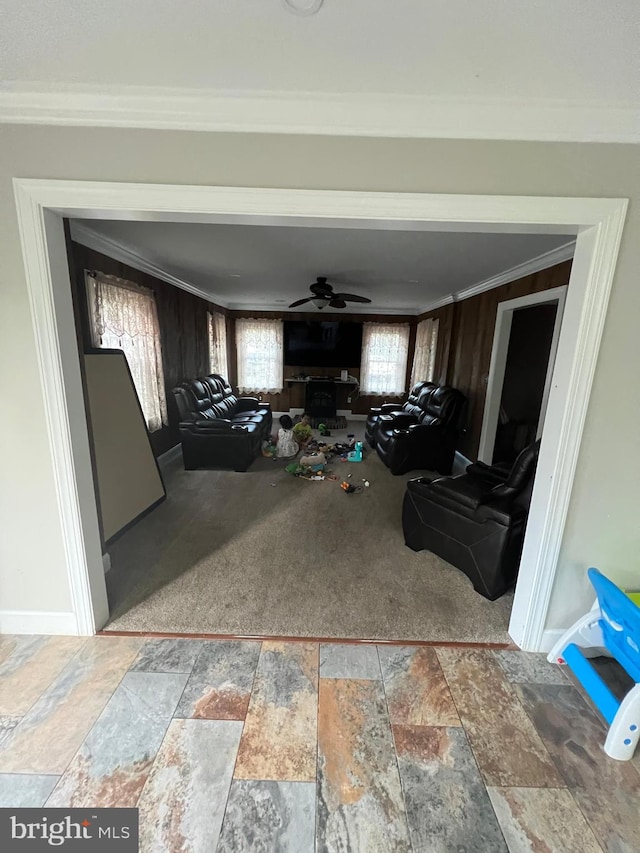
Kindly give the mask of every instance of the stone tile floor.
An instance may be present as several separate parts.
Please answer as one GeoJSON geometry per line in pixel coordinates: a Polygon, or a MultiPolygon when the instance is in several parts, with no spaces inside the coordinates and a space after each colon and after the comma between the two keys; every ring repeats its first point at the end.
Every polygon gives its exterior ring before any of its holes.
{"type": "Polygon", "coordinates": [[[204,851],[303,853],[316,850],[361,853],[460,851],[640,851],[640,761],[617,763],[603,754],[604,726],[562,670],[546,663],[542,656],[515,651],[457,647],[322,644],[302,642],[97,637],[0,637],[0,806],[139,806],[142,851],[204,851]]]}

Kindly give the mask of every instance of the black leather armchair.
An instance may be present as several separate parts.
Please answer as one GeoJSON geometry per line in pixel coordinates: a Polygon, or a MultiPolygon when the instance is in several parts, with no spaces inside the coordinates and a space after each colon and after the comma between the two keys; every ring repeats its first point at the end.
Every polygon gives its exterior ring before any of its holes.
{"type": "Polygon", "coordinates": [[[406,545],[415,551],[429,550],[464,572],[471,580],[476,591],[490,600],[498,598],[514,583],[519,566],[539,448],[539,440],[521,452],[505,477],[503,466],[470,465],[464,475],[437,479],[431,482],[419,478],[408,482],[403,505],[403,527],[406,545]]]}
{"type": "Polygon", "coordinates": [[[415,404],[411,408],[403,409],[401,413],[380,414],[376,430],[376,448],[379,456],[394,475],[417,469],[435,470],[445,474],[451,471],[456,447],[466,403],[465,397],[457,390],[448,386],[436,386],[425,382],[425,387],[420,391],[415,404]]]}
{"type": "Polygon", "coordinates": [[[250,397],[237,398],[224,378],[214,375],[184,383],[172,390],[180,416],[179,428],[182,445],[185,469],[206,468],[232,468],[237,471],[245,471],[260,452],[262,443],[269,435],[272,422],[272,416],[269,404],[250,397]]]}
{"type": "Polygon", "coordinates": [[[404,404],[392,403],[383,404],[382,406],[371,408],[367,418],[365,430],[365,438],[370,446],[375,449],[377,437],[377,428],[379,421],[381,415],[399,415],[404,412],[417,416],[418,412],[418,400],[422,391],[426,388],[432,390],[437,386],[433,383],[424,381],[416,384],[411,390],[408,396],[407,400],[404,404]]]}

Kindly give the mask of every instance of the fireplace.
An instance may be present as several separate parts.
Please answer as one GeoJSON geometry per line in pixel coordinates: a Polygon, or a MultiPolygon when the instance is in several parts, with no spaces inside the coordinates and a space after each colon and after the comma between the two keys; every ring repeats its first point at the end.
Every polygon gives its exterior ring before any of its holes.
{"type": "Polygon", "coordinates": [[[336,384],[332,381],[319,381],[309,380],[306,385],[305,406],[306,411],[313,417],[318,418],[334,418],[336,415],[336,384]]]}

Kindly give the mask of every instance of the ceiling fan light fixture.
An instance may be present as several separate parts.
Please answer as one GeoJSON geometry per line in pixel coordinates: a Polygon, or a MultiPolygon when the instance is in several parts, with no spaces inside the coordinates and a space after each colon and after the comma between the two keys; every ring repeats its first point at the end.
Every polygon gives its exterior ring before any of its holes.
{"type": "Polygon", "coordinates": [[[324,0],[282,0],[283,6],[291,13],[302,16],[310,16],[318,12],[324,0]]]}
{"type": "Polygon", "coordinates": [[[310,300],[317,309],[322,310],[327,304],[327,300],[320,297],[315,297],[310,300]]]}

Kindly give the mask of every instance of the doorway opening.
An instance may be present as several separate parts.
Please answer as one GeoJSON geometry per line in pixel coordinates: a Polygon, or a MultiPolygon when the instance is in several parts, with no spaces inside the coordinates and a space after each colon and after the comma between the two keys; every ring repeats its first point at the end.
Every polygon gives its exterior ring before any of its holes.
{"type": "Polygon", "coordinates": [[[566,286],[503,302],[498,306],[478,457],[484,463],[512,462],[523,448],[542,436],[566,300],[566,286]]]}
{"type": "Polygon", "coordinates": [[[267,190],[208,187],[186,187],[21,180],[15,182],[22,246],[32,305],[62,527],[67,547],[67,564],[77,633],[94,633],[108,618],[84,407],[65,252],[62,217],[112,218],[140,218],[152,221],[254,221],[261,215],[305,222],[340,223],[352,227],[385,222],[390,228],[412,226],[418,230],[505,231],[577,235],[569,292],[545,422],[546,426],[509,632],[517,644],[530,650],[544,647],[544,627],[570,495],[591,384],[626,208],[624,200],[549,199],[267,190]]]}

